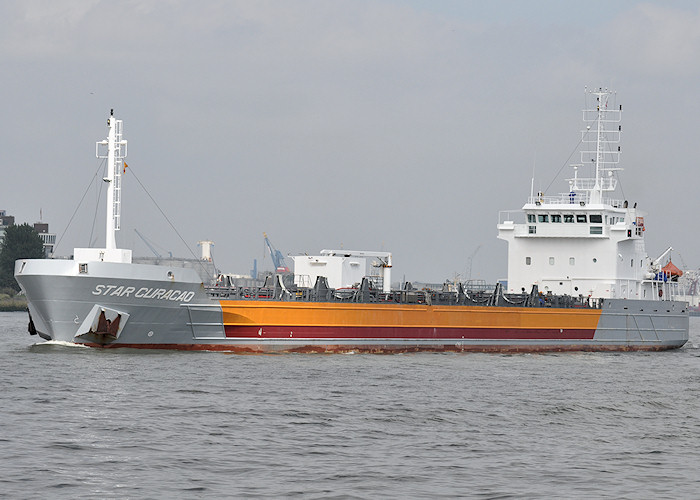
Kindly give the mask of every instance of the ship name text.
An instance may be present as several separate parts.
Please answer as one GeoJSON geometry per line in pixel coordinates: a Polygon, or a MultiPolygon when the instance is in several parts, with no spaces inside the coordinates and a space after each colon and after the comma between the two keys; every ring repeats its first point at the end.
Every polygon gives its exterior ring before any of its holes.
{"type": "Polygon", "coordinates": [[[137,289],[131,286],[122,286],[98,284],[92,292],[93,295],[105,296],[132,297],[142,299],[150,299],[165,300],[185,302],[190,302],[195,295],[195,291],[177,290],[168,290],[161,288],[150,288],[144,287],[137,289]]]}

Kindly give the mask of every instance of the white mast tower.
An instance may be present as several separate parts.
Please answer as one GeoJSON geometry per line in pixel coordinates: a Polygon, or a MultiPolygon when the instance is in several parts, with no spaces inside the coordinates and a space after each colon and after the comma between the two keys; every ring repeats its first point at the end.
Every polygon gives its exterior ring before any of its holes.
{"type": "Polygon", "coordinates": [[[121,202],[121,177],[124,159],[127,155],[127,141],[122,138],[123,122],[114,118],[112,109],[107,121],[108,129],[108,139],[96,142],[96,157],[107,159],[107,176],[102,179],[108,184],[107,192],[105,248],[74,248],[75,259],[81,261],[99,261],[131,263],[132,259],[131,250],[116,248],[116,231],[120,230],[121,202]]]}

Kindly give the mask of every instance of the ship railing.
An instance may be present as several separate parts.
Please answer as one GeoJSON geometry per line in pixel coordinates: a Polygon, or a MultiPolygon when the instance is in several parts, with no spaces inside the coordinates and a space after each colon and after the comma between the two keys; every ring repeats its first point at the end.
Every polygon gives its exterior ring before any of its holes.
{"type": "MultiPolygon", "coordinates": [[[[528,197],[528,203],[538,205],[577,205],[584,206],[590,203],[590,197],[587,192],[576,192],[560,193],[559,195],[547,196],[541,195],[528,197]]],[[[614,208],[625,208],[623,200],[613,198],[603,197],[602,204],[611,206],[614,208]]],[[[515,220],[513,219],[500,219],[501,224],[503,220],[515,220]]],[[[510,211],[505,211],[505,213],[512,212],[510,211]]]]}
{"type": "Polygon", "coordinates": [[[233,300],[243,300],[247,299],[256,300],[276,300],[274,288],[262,287],[239,287],[233,286],[231,287],[205,287],[205,290],[210,297],[215,298],[233,300]]]}
{"type": "Polygon", "coordinates": [[[645,280],[642,281],[642,288],[646,287],[651,289],[651,300],[667,301],[676,300],[673,298],[682,295],[681,287],[677,280],[674,280],[668,277],[664,278],[663,275],[658,275],[659,279],[645,280]]]}
{"type": "MultiPolygon", "coordinates": [[[[582,206],[589,204],[590,198],[586,193],[562,193],[555,196],[533,196],[528,198],[528,203],[536,205],[554,205],[567,206],[577,205],[582,206]]],[[[515,224],[523,224],[526,222],[525,213],[520,209],[507,210],[499,211],[498,225],[508,222],[512,222],[515,224]]],[[[620,199],[604,197],[601,204],[617,208],[625,208],[625,201],[620,199]]]]}
{"type": "Polygon", "coordinates": [[[587,204],[589,199],[587,193],[561,193],[563,194],[547,196],[541,195],[528,197],[528,204],[543,205],[549,204],[558,205],[562,205],[564,204],[569,205],[582,203],[587,204]]]}
{"type": "Polygon", "coordinates": [[[584,308],[602,308],[602,299],[594,299],[583,296],[556,295],[539,293],[535,286],[530,293],[514,294],[504,294],[501,284],[466,289],[460,282],[456,290],[446,289],[443,285],[435,289],[428,288],[414,289],[409,282],[403,289],[384,292],[373,286],[369,280],[364,280],[360,286],[347,289],[332,289],[324,287],[305,288],[293,286],[283,289],[279,287],[207,287],[206,290],[213,299],[271,301],[326,302],[379,303],[482,306],[517,307],[584,308]]]}
{"type": "Polygon", "coordinates": [[[592,178],[582,178],[570,179],[574,182],[572,187],[574,191],[579,191],[583,190],[587,191],[594,190],[597,184],[599,189],[606,191],[611,191],[615,189],[617,185],[617,179],[613,177],[602,177],[598,179],[592,178]]]}
{"type": "Polygon", "coordinates": [[[495,286],[486,282],[485,280],[479,280],[473,279],[475,280],[469,280],[465,281],[463,285],[465,290],[469,291],[478,292],[485,292],[493,290],[495,286]]]}
{"type": "Polygon", "coordinates": [[[614,208],[627,208],[625,207],[624,206],[624,200],[618,199],[608,198],[604,198],[603,203],[611,206],[614,208]]]}

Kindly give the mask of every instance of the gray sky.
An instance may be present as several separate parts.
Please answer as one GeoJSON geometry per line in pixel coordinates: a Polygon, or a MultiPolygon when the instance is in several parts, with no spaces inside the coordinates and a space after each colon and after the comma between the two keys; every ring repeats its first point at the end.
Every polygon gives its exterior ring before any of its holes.
{"type": "MultiPolygon", "coordinates": [[[[263,246],[263,230],[283,253],[315,253],[324,248],[393,251],[395,279],[434,281],[467,274],[472,254],[471,277],[493,281],[506,276],[506,243],[496,239],[499,210],[520,208],[529,194],[534,163],[537,190],[548,186],[562,166],[579,160],[568,156],[579,141],[585,85],[615,88],[624,107],[621,182],[625,197],[647,211],[647,250],[653,258],[672,244],[676,264],[698,268],[700,255],[695,217],[700,211],[697,155],[700,76],[700,6],[694,1],[488,1],[147,1],[4,1],[0,3],[0,85],[2,102],[0,174],[0,206],[22,222],[37,222],[40,208],[53,233],[61,235],[101,162],[94,158],[94,142],[105,137],[109,108],[124,122],[124,136],[129,142],[128,164],[195,251],[197,240],[212,239],[216,265],[226,272],[247,273],[256,257],[260,268],[272,266],[263,246]]],[[[117,236],[118,246],[133,248],[136,255],[152,255],[134,232],[135,227],[164,251],[187,257],[187,250],[128,170],[123,182],[122,230],[117,236]]],[[[104,210],[101,206],[92,232],[98,194],[94,184],[56,251],[64,256],[96,239],[104,245],[104,210]]],[[[566,192],[566,167],[547,194],[566,192]]]]}

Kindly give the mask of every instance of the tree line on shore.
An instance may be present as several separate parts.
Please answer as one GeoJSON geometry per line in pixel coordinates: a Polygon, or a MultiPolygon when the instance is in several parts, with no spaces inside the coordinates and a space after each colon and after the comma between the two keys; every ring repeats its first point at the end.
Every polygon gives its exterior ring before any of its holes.
{"type": "Polygon", "coordinates": [[[45,258],[43,243],[40,237],[33,227],[26,223],[17,225],[10,225],[5,230],[4,238],[0,246],[0,301],[8,298],[13,298],[20,291],[20,287],[14,277],[15,260],[24,258],[35,259],[40,259],[45,258]]]}

